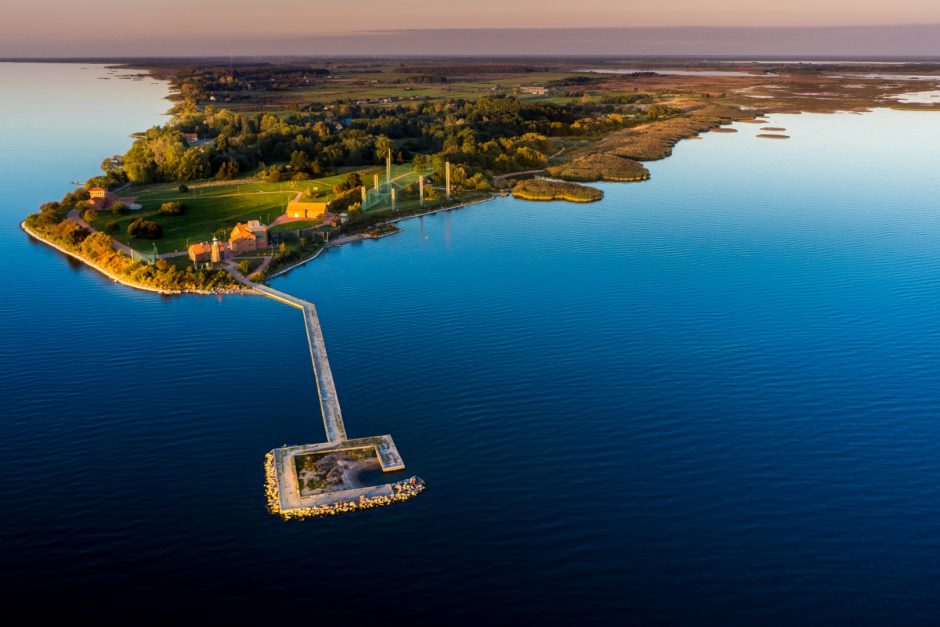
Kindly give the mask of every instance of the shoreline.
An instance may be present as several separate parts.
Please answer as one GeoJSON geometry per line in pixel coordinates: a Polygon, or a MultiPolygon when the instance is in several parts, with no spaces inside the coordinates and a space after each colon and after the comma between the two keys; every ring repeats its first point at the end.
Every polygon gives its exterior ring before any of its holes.
{"type": "MultiPolygon", "coordinates": [[[[327,244],[319,249],[315,254],[308,258],[300,261],[265,278],[262,283],[266,284],[269,281],[317,259],[324,252],[332,248],[338,248],[347,244],[369,240],[376,240],[395,235],[401,231],[394,231],[374,237],[369,237],[362,234],[354,234],[341,237],[335,242],[327,244]]],[[[499,194],[493,194],[488,197],[451,206],[436,208],[423,213],[399,217],[378,223],[379,225],[394,224],[405,220],[422,217],[446,211],[455,210],[495,199],[499,194]]]]}
{"type": "Polygon", "coordinates": [[[84,264],[115,283],[138,290],[165,295],[180,295],[189,294],[206,296],[211,295],[244,294],[249,292],[238,290],[168,290],[140,284],[114,274],[93,261],[65,248],[35,232],[27,226],[25,220],[18,225],[28,235],[38,241],[84,264]]]}
{"type": "MultiPolygon", "coordinates": [[[[198,295],[202,296],[217,295],[243,295],[255,293],[254,290],[167,290],[136,283],[112,273],[93,261],[65,248],[35,232],[27,226],[25,220],[20,222],[20,227],[27,235],[44,244],[91,268],[117,284],[134,289],[167,296],[198,295]]],[[[315,260],[328,249],[340,247],[347,244],[369,240],[376,240],[396,234],[401,231],[394,231],[373,238],[362,234],[354,234],[340,238],[337,242],[327,244],[310,257],[281,270],[266,278],[260,283],[265,284],[269,281],[315,260]]],[[[498,195],[493,193],[490,197],[435,209],[423,213],[400,217],[385,221],[378,224],[394,224],[401,221],[458,209],[495,199],[498,195]]]]}
{"type": "MultiPolygon", "coordinates": [[[[48,240],[30,229],[23,220],[19,227],[30,236],[89,266],[116,283],[135,289],[166,295],[208,295],[251,294],[253,290],[166,290],[138,284],[114,275],[91,261],[48,240]]],[[[326,251],[332,248],[337,248],[346,244],[372,239],[380,239],[397,233],[397,231],[371,237],[361,234],[354,234],[340,237],[334,242],[328,243],[311,256],[276,272],[259,282],[265,285],[270,281],[315,260],[326,251]]],[[[421,213],[397,217],[377,223],[378,225],[395,224],[402,221],[459,209],[489,201],[502,195],[498,193],[491,193],[486,197],[449,206],[440,207],[421,213]]],[[[713,132],[724,127],[716,127],[685,137],[679,137],[674,146],[685,140],[701,140],[706,132],[713,132]]],[[[560,199],[522,198],[509,194],[513,197],[526,202],[549,202],[560,199]]],[[[788,136],[762,134],[757,137],[779,140],[789,139],[788,136]]],[[[610,181],[597,181],[615,183],[642,182],[651,177],[639,179],[610,181]]],[[[769,120],[761,118],[759,122],[752,120],[734,120],[738,122],[769,124],[769,120]]],[[[658,160],[665,160],[672,156],[671,152],[658,160]]],[[[590,202],[569,200],[583,205],[590,202]]],[[[873,110],[882,108],[891,109],[895,107],[879,107],[873,110]]],[[[851,111],[840,111],[845,114],[851,111]]]]}

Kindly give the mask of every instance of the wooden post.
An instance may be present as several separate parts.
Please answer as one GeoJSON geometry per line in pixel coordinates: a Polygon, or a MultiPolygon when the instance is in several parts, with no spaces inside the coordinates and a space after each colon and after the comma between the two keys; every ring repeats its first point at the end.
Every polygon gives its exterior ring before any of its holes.
{"type": "Polygon", "coordinates": [[[374,178],[374,189],[377,193],[379,190],[379,175],[375,173],[374,178]]]}
{"type": "Polygon", "coordinates": [[[422,207],[424,203],[424,177],[420,175],[418,180],[419,184],[419,203],[422,207]]]}
{"type": "Polygon", "coordinates": [[[393,187],[391,187],[390,190],[391,197],[392,207],[394,211],[397,211],[397,200],[396,189],[393,187]]]}

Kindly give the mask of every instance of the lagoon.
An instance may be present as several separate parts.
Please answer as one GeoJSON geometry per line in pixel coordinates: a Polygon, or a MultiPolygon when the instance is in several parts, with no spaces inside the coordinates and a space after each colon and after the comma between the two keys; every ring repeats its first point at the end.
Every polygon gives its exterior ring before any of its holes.
{"type": "Polygon", "coordinates": [[[768,125],[786,127],[790,141],[764,142],[757,124],[679,144],[672,158],[650,164],[650,181],[603,185],[605,200],[595,204],[529,203],[509,198],[403,222],[400,235],[336,248],[270,284],[317,304],[350,437],[392,432],[409,470],[427,480],[428,490],[410,503],[318,521],[288,524],[264,512],[262,457],[271,447],[314,441],[323,434],[301,321],[293,310],[259,297],[164,297],[120,287],[24,236],[16,226],[23,215],[94,172],[101,159],[129,146],[128,134],[163,120],[165,88],[148,81],[96,80],[107,71],[97,66],[0,64],[0,80],[14,96],[0,100],[0,254],[3,260],[0,449],[0,582],[15,611],[118,623],[131,609],[167,620],[257,621],[278,613],[320,620],[478,620],[508,624],[539,615],[542,623],[925,623],[940,616],[940,238],[939,115],[882,109],[869,114],[770,116],[768,125]]]}

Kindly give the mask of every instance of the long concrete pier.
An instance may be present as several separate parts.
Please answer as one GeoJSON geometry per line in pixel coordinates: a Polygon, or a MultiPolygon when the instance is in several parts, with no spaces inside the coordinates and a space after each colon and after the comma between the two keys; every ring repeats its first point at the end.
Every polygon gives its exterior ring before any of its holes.
{"type": "Polygon", "coordinates": [[[323,421],[328,442],[337,443],[347,440],[344,423],[319,321],[315,306],[311,303],[260,284],[251,283],[252,288],[273,299],[299,309],[303,312],[308,341],[323,421]]]}
{"type": "Polygon", "coordinates": [[[274,289],[251,281],[230,269],[236,279],[261,294],[300,310],[303,314],[322,417],[327,441],[323,443],[281,447],[270,452],[269,482],[273,482],[269,501],[279,514],[285,517],[303,516],[307,512],[315,516],[329,511],[339,503],[364,503],[372,499],[396,501],[411,497],[423,489],[423,483],[417,484],[413,480],[408,485],[392,484],[328,492],[305,496],[301,495],[294,463],[294,456],[323,451],[335,451],[368,447],[374,449],[380,468],[385,472],[403,470],[405,465],[390,434],[348,440],[321,328],[315,306],[311,303],[274,289]]]}
{"type": "Polygon", "coordinates": [[[323,337],[316,310],[312,303],[304,307],[304,317],[313,366],[316,378],[321,410],[323,417],[327,440],[331,442],[343,441],[347,439],[344,423],[327,354],[323,337]]]}

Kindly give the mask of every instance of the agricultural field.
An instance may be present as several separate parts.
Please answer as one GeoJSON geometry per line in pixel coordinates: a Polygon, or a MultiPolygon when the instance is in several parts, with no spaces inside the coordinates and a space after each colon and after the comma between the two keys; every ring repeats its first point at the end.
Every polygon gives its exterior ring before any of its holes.
{"type": "Polygon", "coordinates": [[[524,101],[563,103],[572,102],[572,98],[531,95],[520,92],[519,87],[543,85],[547,82],[580,76],[585,77],[595,76],[585,72],[555,71],[520,71],[505,73],[493,73],[477,71],[457,71],[456,75],[448,76],[446,82],[415,82],[423,75],[419,70],[402,71],[393,64],[378,68],[336,68],[331,76],[288,91],[272,91],[248,90],[240,92],[232,100],[220,103],[231,110],[247,112],[262,111],[273,113],[286,113],[299,106],[321,105],[341,101],[367,101],[379,107],[390,104],[385,99],[394,101],[458,99],[472,99],[495,94],[513,95],[524,101]]]}

